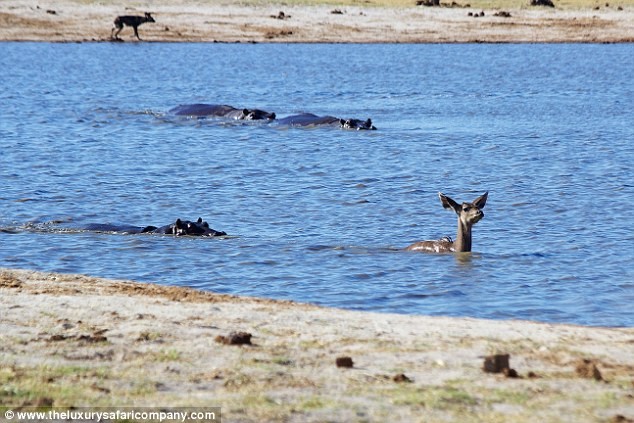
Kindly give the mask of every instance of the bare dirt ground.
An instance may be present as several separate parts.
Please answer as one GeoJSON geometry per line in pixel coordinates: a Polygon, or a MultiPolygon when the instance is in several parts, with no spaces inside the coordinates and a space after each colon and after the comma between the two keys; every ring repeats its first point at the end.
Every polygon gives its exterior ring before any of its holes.
{"type": "Polygon", "coordinates": [[[634,328],[597,328],[516,321],[495,321],[354,312],[295,303],[212,294],[189,289],[71,275],[0,269],[0,404],[6,407],[189,406],[221,406],[223,421],[240,422],[262,421],[317,422],[327,421],[490,422],[634,422],[634,328]],[[485,356],[509,354],[509,365],[488,364],[493,373],[484,371],[485,356]],[[231,345],[231,332],[244,332],[233,340],[250,340],[250,344],[231,345]],[[337,367],[336,359],[349,356],[353,367],[337,367]]]}
{"type": "MultiPolygon", "coordinates": [[[[3,0],[0,4],[0,41],[52,41],[56,42],[109,41],[113,21],[116,16],[152,12],[156,22],[140,25],[139,33],[145,41],[194,42],[331,42],[340,43],[356,42],[369,43],[497,42],[634,42],[634,6],[627,1],[621,5],[595,1],[593,7],[533,7],[512,2],[512,8],[500,9],[497,4],[482,0],[472,1],[473,7],[464,7],[466,1],[453,7],[432,7],[416,6],[415,2],[367,1],[338,6],[317,1],[307,4],[301,2],[271,3],[267,2],[191,1],[178,0],[89,2],[81,0],[3,0]],[[494,16],[500,12],[508,12],[509,16],[494,16]]],[[[123,41],[136,41],[131,28],[125,27],[121,34],[123,41]]]]}

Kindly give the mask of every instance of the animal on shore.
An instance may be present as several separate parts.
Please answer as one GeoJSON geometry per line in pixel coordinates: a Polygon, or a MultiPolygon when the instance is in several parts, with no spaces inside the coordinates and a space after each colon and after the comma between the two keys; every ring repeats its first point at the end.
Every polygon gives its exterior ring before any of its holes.
{"type": "Polygon", "coordinates": [[[121,40],[118,36],[124,26],[129,26],[133,28],[134,34],[139,41],[142,41],[138,33],[138,26],[144,23],[148,22],[153,23],[155,21],[151,14],[146,12],[144,16],[126,15],[116,17],[114,21],[114,25],[111,31],[111,39],[116,40],[121,40]]]}
{"type": "Polygon", "coordinates": [[[180,116],[199,117],[219,117],[240,120],[274,120],[276,117],[275,113],[271,113],[258,109],[238,109],[227,105],[205,104],[190,104],[186,105],[181,105],[169,110],[169,113],[180,116]]]}
{"type": "Polygon", "coordinates": [[[159,227],[153,226],[140,227],[127,225],[97,224],[88,224],[81,229],[88,231],[103,232],[114,232],[130,234],[143,234],[147,233],[154,234],[164,234],[178,236],[193,236],[210,237],[227,235],[225,232],[212,229],[206,221],[199,217],[197,221],[191,221],[178,219],[173,223],[159,227]]]}
{"type": "Polygon", "coordinates": [[[459,252],[471,252],[472,246],[472,227],[484,217],[483,209],[487,201],[488,191],[471,202],[466,202],[459,204],[449,197],[440,192],[438,194],[442,205],[446,209],[453,210],[458,216],[458,226],[456,240],[454,241],[447,237],[438,240],[422,241],[412,244],[405,249],[409,251],[419,251],[436,253],[459,252]]]}
{"type": "Polygon", "coordinates": [[[334,127],[343,129],[362,130],[376,130],[376,127],[372,125],[371,119],[364,120],[354,119],[343,119],[330,116],[318,116],[311,113],[302,113],[302,114],[290,116],[276,120],[279,125],[295,126],[300,127],[319,127],[323,126],[334,127]]]}

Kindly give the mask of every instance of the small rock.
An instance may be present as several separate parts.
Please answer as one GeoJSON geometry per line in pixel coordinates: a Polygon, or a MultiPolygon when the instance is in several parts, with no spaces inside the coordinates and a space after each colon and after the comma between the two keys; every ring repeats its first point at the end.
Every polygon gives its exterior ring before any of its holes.
{"type": "Polygon", "coordinates": [[[436,7],[440,6],[440,0],[418,0],[416,3],[416,5],[428,7],[436,7]]]}
{"type": "Polygon", "coordinates": [[[216,342],[228,345],[252,345],[251,340],[252,334],[245,332],[232,332],[227,336],[218,335],[215,339],[216,342]]]}
{"type": "Polygon", "coordinates": [[[343,356],[341,357],[337,357],[336,360],[336,367],[352,368],[354,364],[352,358],[347,356],[343,356]]]}
{"type": "Polygon", "coordinates": [[[552,0],[531,0],[530,6],[538,6],[555,7],[554,2],[553,4],[552,0]]]}
{"type": "Polygon", "coordinates": [[[617,415],[615,415],[610,421],[610,422],[617,423],[634,423],[634,419],[631,419],[619,414],[617,415]]]}
{"type": "Polygon", "coordinates": [[[392,378],[393,381],[399,383],[411,383],[412,381],[411,379],[404,374],[403,373],[399,373],[392,378]]]}
{"type": "Polygon", "coordinates": [[[286,13],[282,11],[281,11],[276,15],[270,15],[271,18],[282,20],[289,19],[291,18],[291,15],[284,14],[286,13]]]}
{"type": "Polygon", "coordinates": [[[494,355],[486,356],[484,360],[484,364],[483,368],[484,372],[491,373],[502,373],[506,369],[510,369],[509,360],[510,362],[510,354],[496,354],[494,355]]]}
{"type": "Polygon", "coordinates": [[[502,370],[504,374],[507,378],[519,378],[519,375],[515,369],[510,368],[506,368],[502,370]]]}

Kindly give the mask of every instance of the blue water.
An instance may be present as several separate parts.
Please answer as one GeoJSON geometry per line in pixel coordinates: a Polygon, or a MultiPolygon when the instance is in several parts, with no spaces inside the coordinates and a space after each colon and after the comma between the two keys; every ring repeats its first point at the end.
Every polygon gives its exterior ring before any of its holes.
{"type": "Polygon", "coordinates": [[[0,266],[85,274],[194,287],[218,292],[287,299],[339,307],[387,312],[547,321],[612,326],[634,326],[634,173],[634,45],[345,45],[98,43],[75,44],[1,43],[0,48],[0,266]],[[357,132],[328,129],[304,129],[171,118],[164,113],[175,105],[200,102],[259,108],[284,116],[300,112],[373,119],[378,131],[357,132]],[[474,227],[474,252],[470,259],[399,251],[411,242],[456,234],[456,215],[443,209],[436,195],[439,190],[461,202],[490,191],[484,219],[474,227]],[[224,239],[177,238],[166,236],[56,232],[57,223],[67,226],[106,223],[159,226],[201,216],[231,236],[224,239]],[[52,230],[24,230],[28,225],[52,230]]]}

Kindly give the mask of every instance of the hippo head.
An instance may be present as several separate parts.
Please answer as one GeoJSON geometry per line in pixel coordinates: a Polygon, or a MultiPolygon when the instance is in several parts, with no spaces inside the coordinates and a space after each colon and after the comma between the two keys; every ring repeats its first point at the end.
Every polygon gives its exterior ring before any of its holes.
{"type": "Polygon", "coordinates": [[[240,119],[245,120],[262,120],[266,119],[270,120],[274,120],[276,117],[275,113],[270,113],[262,110],[256,109],[243,109],[240,119]]]}
{"type": "Polygon", "coordinates": [[[217,231],[211,229],[208,223],[200,218],[196,222],[188,221],[183,221],[179,219],[173,224],[170,227],[167,233],[179,236],[189,235],[190,236],[215,236],[226,235],[226,233],[217,231]]]}
{"type": "Polygon", "coordinates": [[[376,130],[376,127],[372,125],[371,118],[364,121],[357,119],[340,119],[340,124],[342,129],[365,130],[376,130]]]}

